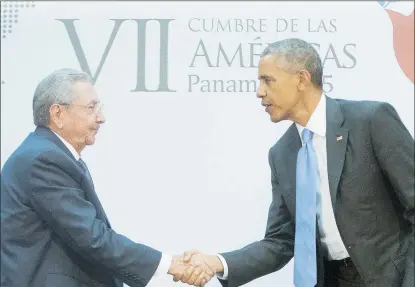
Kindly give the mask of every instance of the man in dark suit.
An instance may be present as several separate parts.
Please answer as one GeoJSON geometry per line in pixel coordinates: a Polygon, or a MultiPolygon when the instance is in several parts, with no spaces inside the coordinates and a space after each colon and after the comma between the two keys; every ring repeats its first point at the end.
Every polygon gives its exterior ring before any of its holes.
{"type": "MultiPolygon", "coordinates": [[[[185,252],[185,262],[202,258],[221,272],[218,276],[223,286],[233,287],[241,285],[282,268],[294,257],[294,282],[296,287],[324,286],[328,287],[359,286],[388,287],[397,286],[414,287],[414,140],[390,104],[372,101],[354,101],[331,99],[322,93],[323,67],[318,54],[310,44],[298,39],[287,39],[272,44],[262,53],[259,65],[259,77],[260,83],[257,94],[273,122],[292,120],[293,124],[270,150],[269,154],[272,188],[272,202],[270,206],[265,238],[238,250],[217,255],[208,255],[195,251],[185,252]]],[[[181,280],[185,282],[189,275],[185,273],[181,280]]]]}
{"type": "Polygon", "coordinates": [[[93,144],[100,125],[105,122],[100,101],[88,75],[79,71],[68,69],[63,69],[54,72],[41,81],[36,90],[33,101],[34,122],[37,127],[24,141],[10,157],[2,168],[1,188],[1,287],[58,287],[103,286],[120,287],[123,281],[130,286],[145,287],[152,277],[167,274],[179,276],[186,270],[193,275],[191,283],[197,286],[202,286],[216,273],[205,266],[191,266],[183,263],[180,256],[170,256],[143,244],[135,243],[112,229],[95,191],[93,182],[85,163],[81,158],[81,151],[88,145],[93,144]]]}

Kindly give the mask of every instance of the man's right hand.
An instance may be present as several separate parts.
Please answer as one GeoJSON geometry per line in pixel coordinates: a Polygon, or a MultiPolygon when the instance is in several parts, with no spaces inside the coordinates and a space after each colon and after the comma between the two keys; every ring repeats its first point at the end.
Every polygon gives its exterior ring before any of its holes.
{"type": "MultiPolygon", "coordinates": [[[[191,250],[185,252],[182,258],[184,264],[189,264],[195,266],[201,266],[206,273],[210,277],[208,281],[213,277],[216,273],[224,271],[224,267],[220,259],[215,255],[204,254],[200,251],[196,250],[191,250]]],[[[182,278],[173,278],[176,282],[180,280],[181,282],[191,284],[193,275],[192,277],[187,271],[182,278]]]]}
{"type": "Polygon", "coordinates": [[[178,256],[173,256],[171,265],[167,273],[174,276],[173,280],[176,282],[180,281],[187,284],[197,286],[203,286],[216,274],[216,270],[211,268],[205,261],[200,259],[194,258],[194,260],[190,260],[184,261],[184,257],[178,256]]]}

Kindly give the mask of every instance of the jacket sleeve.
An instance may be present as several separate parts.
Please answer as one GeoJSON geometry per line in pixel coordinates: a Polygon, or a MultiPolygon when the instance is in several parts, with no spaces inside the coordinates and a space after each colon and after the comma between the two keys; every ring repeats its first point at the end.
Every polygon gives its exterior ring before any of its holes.
{"type": "Polygon", "coordinates": [[[415,222],[414,215],[415,211],[414,206],[414,140],[408,131],[395,110],[390,104],[383,103],[376,109],[371,121],[371,137],[372,143],[376,157],[382,170],[391,183],[404,209],[403,217],[412,224],[412,231],[408,248],[404,277],[402,285],[406,287],[414,286],[414,226],[415,222]]]}
{"type": "Polygon", "coordinates": [[[30,200],[36,212],[60,238],[74,250],[86,258],[98,262],[114,272],[115,276],[130,286],[145,286],[154,274],[159,264],[162,253],[150,247],[136,243],[108,228],[104,222],[96,218],[96,211],[94,205],[86,199],[85,192],[79,188],[79,183],[64,170],[61,156],[57,152],[51,151],[39,155],[32,163],[29,170],[29,176],[30,200]]]}
{"type": "Polygon", "coordinates": [[[224,257],[228,266],[228,280],[219,280],[224,287],[235,287],[240,286],[260,277],[279,270],[287,264],[293,258],[294,244],[294,238],[295,226],[282,195],[274,167],[273,166],[272,152],[270,150],[269,157],[269,161],[271,169],[272,201],[269,210],[266,230],[264,239],[250,244],[239,250],[220,254],[224,257]]]}

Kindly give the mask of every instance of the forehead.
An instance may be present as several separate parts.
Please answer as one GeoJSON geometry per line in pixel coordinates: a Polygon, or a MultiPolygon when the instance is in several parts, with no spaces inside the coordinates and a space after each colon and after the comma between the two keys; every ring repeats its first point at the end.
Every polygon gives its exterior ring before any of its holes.
{"type": "Polygon", "coordinates": [[[258,66],[258,69],[259,75],[271,73],[272,74],[278,74],[282,72],[283,70],[278,67],[282,64],[282,60],[275,55],[266,55],[260,59],[258,66]]]}
{"type": "Polygon", "coordinates": [[[72,90],[74,97],[73,103],[87,103],[93,101],[99,101],[97,93],[94,87],[91,83],[84,81],[77,81],[79,82],[75,82],[72,86],[72,90]]]}

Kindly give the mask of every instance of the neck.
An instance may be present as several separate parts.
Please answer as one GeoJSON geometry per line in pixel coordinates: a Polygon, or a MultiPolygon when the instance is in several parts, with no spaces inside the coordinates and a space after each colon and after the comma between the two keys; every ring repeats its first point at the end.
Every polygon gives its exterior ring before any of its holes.
{"type": "Polygon", "coordinates": [[[63,129],[59,129],[52,126],[49,126],[49,129],[57,134],[67,142],[75,149],[79,156],[80,155],[81,155],[82,150],[86,147],[85,146],[79,144],[69,136],[66,135],[62,130],[63,129]]]}
{"type": "Polygon", "coordinates": [[[84,148],[84,146],[81,147],[81,146],[74,144],[70,142],[69,142],[75,149],[80,157],[81,155],[81,153],[84,148]]]}
{"type": "Polygon", "coordinates": [[[314,90],[304,95],[303,95],[300,100],[296,105],[293,110],[289,118],[291,120],[299,124],[304,127],[306,126],[312,114],[316,108],[320,100],[323,95],[321,90],[314,90]]]}

